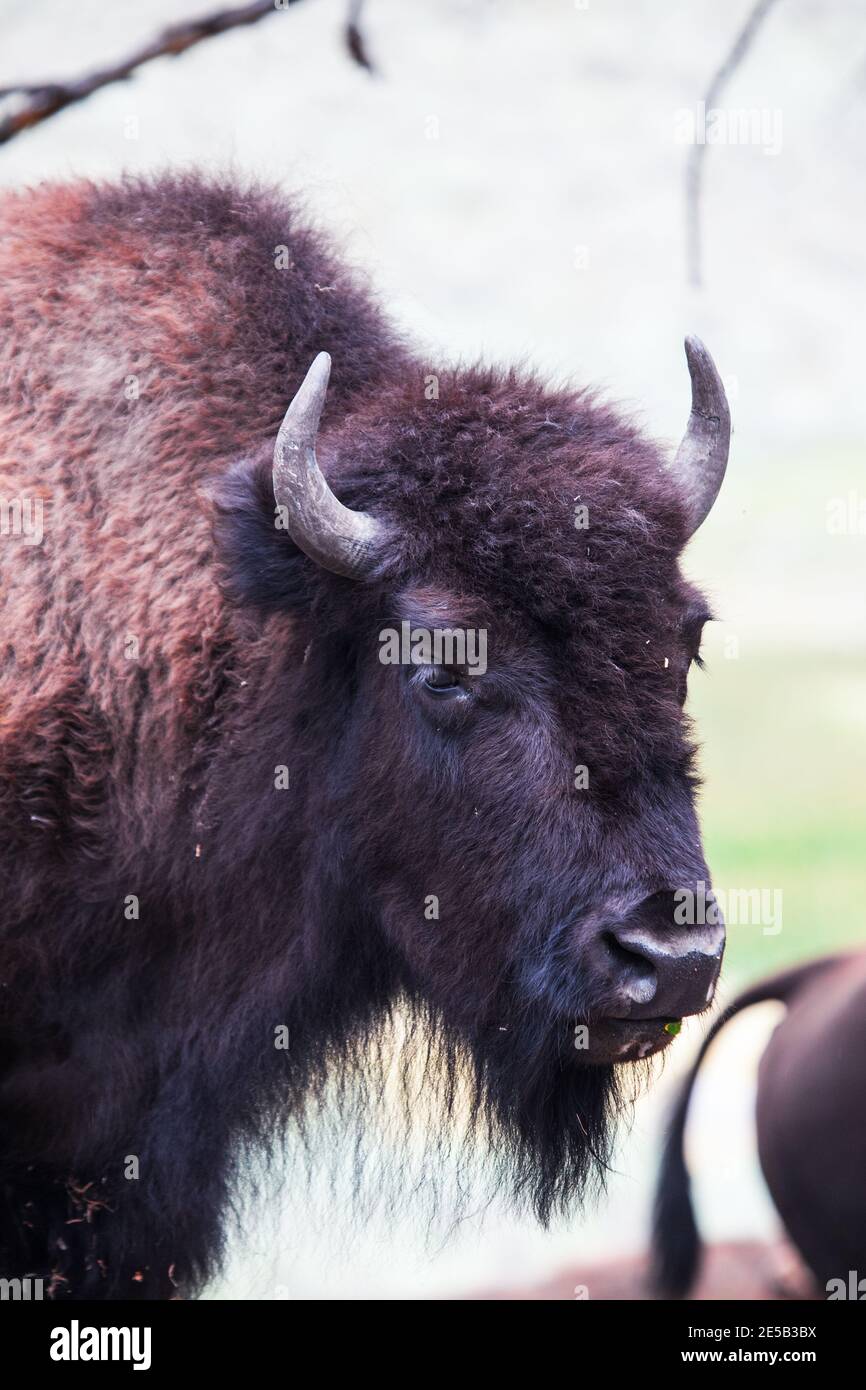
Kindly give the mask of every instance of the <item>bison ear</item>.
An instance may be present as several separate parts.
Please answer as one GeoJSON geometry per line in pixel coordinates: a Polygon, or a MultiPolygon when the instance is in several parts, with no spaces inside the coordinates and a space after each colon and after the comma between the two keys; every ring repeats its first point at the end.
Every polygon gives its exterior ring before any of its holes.
{"type": "Polygon", "coordinates": [[[312,596],[316,569],[288,535],[275,503],[273,488],[271,450],[265,449],[251,458],[234,464],[224,476],[208,490],[214,507],[214,533],[217,563],[223,588],[234,603],[256,607],[265,612],[283,611],[305,605],[312,596]]]}

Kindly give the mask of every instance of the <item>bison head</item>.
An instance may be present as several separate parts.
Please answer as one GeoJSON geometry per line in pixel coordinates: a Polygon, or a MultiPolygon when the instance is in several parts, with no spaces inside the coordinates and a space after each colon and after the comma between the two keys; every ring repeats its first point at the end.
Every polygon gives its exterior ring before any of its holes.
{"type": "Polygon", "coordinates": [[[438,1063],[453,1111],[455,1078],[470,1076],[469,1125],[488,1142],[519,1197],[529,1199],[543,1219],[604,1165],[610,1125],[632,1066],[670,1043],[682,1017],[707,1008],[718,976],[725,932],[716,912],[689,914],[708,880],[695,811],[694,751],[684,708],[689,667],[697,660],[708,604],[680,573],[678,556],[718,493],[728,457],[729,415],[721,382],[706,348],[692,338],[686,344],[692,387],[691,419],[673,466],[624,419],[587,393],[551,392],[530,378],[482,369],[392,380],[330,415],[326,403],[330,359],[318,356],[288,410],[276,443],[237,469],[224,496],[220,524],[236,594],[263,610],[292,610],[293,649],[273,717],[291,726],[305,848],[297,861],[305,958],[346,983],[342,1014],[347,1031],[399,997],[445,1042],[438,1063]]]}

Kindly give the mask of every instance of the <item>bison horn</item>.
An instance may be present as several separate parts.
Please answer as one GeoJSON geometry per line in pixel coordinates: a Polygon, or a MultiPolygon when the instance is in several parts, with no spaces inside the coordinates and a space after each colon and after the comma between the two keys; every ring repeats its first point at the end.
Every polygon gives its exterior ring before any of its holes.
{"type": "Polygon", "coordinates": [[[327,352],[319,352],[286,412],[275,443],[273,465],[273,486],[276,503],[284,512],[286,527],[295,544],[309,557],[324,568],[339,575],[357,579],[368,575],[376,563],[387,531],[382,523],[367,514],[349,509],[336,498],[319,467],[316,456],[316,436],[328,386],[331,361],[327,352]]]}
{"type": "Polygon", "coordinates": [[[727,467],[730,436],[730,413],[722,381],[711,356],[704,344],[694,335],[685,338],[685,349],[692,386],[692,406],[687,428],[672,465],[672,471],[678,482],[687,508],[690,536],[696,531],[708,514],[719,492],[727,467]]]}

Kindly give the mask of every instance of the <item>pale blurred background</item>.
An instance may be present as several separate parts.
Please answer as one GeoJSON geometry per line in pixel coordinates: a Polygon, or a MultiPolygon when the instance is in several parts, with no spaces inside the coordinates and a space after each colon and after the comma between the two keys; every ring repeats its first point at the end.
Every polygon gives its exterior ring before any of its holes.
{"type": "MultiPolygon", "coordinates": [[[[710,593],[720,618],[707,638],[708,672],[693,675],[691,701],[705,746],[703,812],[708,858],[720,888],[782,890],[782,930],[732,926],[723,998],[789,960],[862,940],[866,876],[866,354],[863,347],[866,316],[866,13],[861,0],[777,0],[717,104],[725,111],[756,110],[772,138],[707,146],[704,162],[702,289],[687,284],[681,111],[694,109],[752,7],[751,0],[532,0],[369,0],[362,22],[377,77],[352,64],[342,43],[345,0],[306,0],[251,27],[208,40],[181,57],[160,60],[0,148],[0,185],[192,164],[264,175],[302,198],[375,281],[396,320],[441,358],[527,359],[552,377],[597,383],[638,412],[653,435],[676,442],[689,408],[683,332],[704,336],[729,387],[736,436],[722,499],[688,554],[688,570],[710,593]]],[[[251,1211],[215,1297],[421,1297],[533,1284],[571,1263],[643,1248],[662,1118],[705,1025],[687,1028],[624,1138],[606,1199],[583,1216],[546,1233],[479,1204],[446,1238],[427,1238],[428,1204],[362,1226],[353,1213],[346,1171],[338,1166],[332,1191],[325,1161],[309,1191],[293,1180],[278,1201],[251,1211]]],[[[761,1236],[777,1229],[756,1163],[752,1114],[755,1064],[776,1015],[769,1005],[732,1024],[703,1073],[689,1131],[702,1228],[710,1238],[761,1236]]],[[[166,24],[207,12],[207,0],[0,0],[0,86],[78,76],[126,54],[166,24]]],[[[449,1232],[446,1188],[436,1224],[449,1232]]]]}

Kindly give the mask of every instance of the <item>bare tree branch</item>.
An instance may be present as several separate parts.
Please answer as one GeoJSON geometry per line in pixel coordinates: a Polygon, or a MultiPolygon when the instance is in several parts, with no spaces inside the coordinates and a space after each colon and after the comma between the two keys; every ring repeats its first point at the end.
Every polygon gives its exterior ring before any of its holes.
{"type": "Polygon", "coordinates": [[[349,7],[345,30],[345,37],[348,50],[355,62],[373,75],[377,71],[369,56],[365,40],[360,25],[365,0],[349,0],[349,7]]]}
{"type": "MultiPolygon", "coordinates": [[[[299,0],[257,0],[251,3],[173,25],[121,62],[73,81],[32,85],[18,85],[0,89],[0,100],[18,96],[26,99],[23,106],[0,120],[0,144],[6,143],[22,131],[37,125],[67,107],[84,100],[95,92],[113,83],[126,80],[143,65],[163,56],[177,56],[206,39],[238,27],[251,25],[269,16],[287,9],[299,0]]],[[[373,72],[359,28],[360,4],[352,4],[346,26],[346,40],[350,53],[361,66],[373,72]]]]}
{"type": "MultiPolygon", "coordinates": [[[[690,149],[686,171],[686,233],[689,282],[696,287],[702,283],[702,247],[700,205],[702,192],[705,143],[696,140],[690,149]]],[[[730,50],[712,78],[703,98],[704,109],[708,111],[717,105],[723,90],[748,51],[761,24],[777,0],[757,0],[730,50]]]]}

